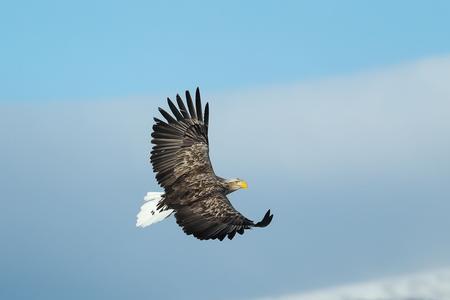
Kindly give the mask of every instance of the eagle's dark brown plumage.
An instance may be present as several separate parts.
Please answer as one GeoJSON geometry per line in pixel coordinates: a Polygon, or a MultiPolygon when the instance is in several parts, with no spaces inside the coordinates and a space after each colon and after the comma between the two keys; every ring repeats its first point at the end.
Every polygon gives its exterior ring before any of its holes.
{"type": "Polygon", "coordinates": [[[179,95],[175,96],[179,108],[168,98],[168,104],[173,115],[160,108],[159,109],[166,122],[156,118],[152,135],[153,148],[151,152],[151,161],[158,183],[164,188],[165,193],[159,207],[161,209],[166,207],[174,210],[177,223],[181,226],[186,234],[192,234],[199,239],[217,239],[222,240],[227,236],[231,240],[236,233],[243,234],[244,230],[253,227],[265,227],[271,222],[273,215],[268,211],[260,222],[255,223],[242,215],[232,206],[226,195],[231,192],[228,181],[215,175],[209,157],[208,136],[209,106],[207,102],[203,113],[199,91],[198,87],[195,96],[195,107],[190,92],[186,91],[187,108],[179,95]]]}

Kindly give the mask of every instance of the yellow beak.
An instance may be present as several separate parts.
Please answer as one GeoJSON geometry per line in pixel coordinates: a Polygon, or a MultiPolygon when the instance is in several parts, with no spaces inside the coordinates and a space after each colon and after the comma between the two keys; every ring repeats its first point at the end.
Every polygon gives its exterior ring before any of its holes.
{"type": "Polygon", "coordinates": [[[238,186],[243,189],[247,189],[248,187],[248,186],[247,182],[242,180],[243,181],[239,181],[238,184],[238,186]]]}

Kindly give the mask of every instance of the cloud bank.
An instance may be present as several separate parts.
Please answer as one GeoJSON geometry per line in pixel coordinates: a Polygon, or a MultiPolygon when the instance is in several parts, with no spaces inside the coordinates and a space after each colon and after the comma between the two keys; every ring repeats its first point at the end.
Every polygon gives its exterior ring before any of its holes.
{"type": "Polygon", "coordinates": [[[371,281],[340,286],[314,291],[303,293],[293,294],[274,297],[261,298],[258,300],[414,300],[435,300],[450,299],[450,269],[442,269],[432,271],[417,273],[371,281]]]}
{"type": "Polygon", "coordinates": [[[241,91],[211,98],[222,100],[217,104],[212,102],[212,132],[218,136],[230,137],[234,142],[229,144],[228,140],[220,140],[220,150],[235,159],[242,158],[256,168],[269,164],[282,165],[283,169],[309,176],[332,172],[339,172],[344,169],[362,170],[369,172],[381,169],[396,171],[407,168],[420,168],[439,167],[440,160],[449,161],[450,143],[450,57],[444,56],[373,71],[311,82],[266,88],[259,90],[241,91]],[[239,143],[239,151],[233,151],[236,144],[236,138],[239,143]],[[430,164],[423,165],[424,160],[430,164]]]}

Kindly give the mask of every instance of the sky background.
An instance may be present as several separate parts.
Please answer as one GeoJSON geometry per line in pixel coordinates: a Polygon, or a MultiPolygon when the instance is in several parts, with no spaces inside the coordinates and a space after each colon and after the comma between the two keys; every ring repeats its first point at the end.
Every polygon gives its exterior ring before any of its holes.
{"type": "Polygon", "coordinates": [[[295,293],[336,285],[449,266],[450,156],[450,6],[447,1],[364,1],[228,2],[222,5],[203,2],[99,2],[13,2],[0,4],[0,34],[4,43],[0,50],[0,234],[0,299],[118,299],[144,297],[152,299],[247,299],[295,293]],[[276,214],[271,226],[263,230],[253,230],[228,242],[202,242],[184,235],[172,219],[143,230],[135,228],[135,216],[146,192],[159,190],[148,162],[152,118],[166,98],[199,86],[211,106],[210,131],[211,155],[216,172],[223,177],[239,177],[248,180],[250,189],[230,195],[235,206],[251,219],[260,219],[268,207],[276,214]]]}
{"type": "Polygon", "coordinates": [[[298,81],[345,73],[397,63],[436,54],[446,54],[450,48],[448,36],[450,3],[446,1],[282,1],[229,1],[222,3],[178,1],[3,1],[0,7],[0,33],[2,37],[0,79],[2,83],[0,99],[4,101],[91,100],[156,95],[166,96],[181,90],[199,85],[206,90],[224,90],[298,81]]]}

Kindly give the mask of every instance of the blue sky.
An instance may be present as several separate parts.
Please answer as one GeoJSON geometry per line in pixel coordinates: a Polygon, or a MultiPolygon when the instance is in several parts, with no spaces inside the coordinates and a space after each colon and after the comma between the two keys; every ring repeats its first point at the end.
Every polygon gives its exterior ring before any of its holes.
{"type": "Polygon", "coordinates": [[[0,271],[0,299],[121,299],[138,298],[163,299],[248,299],[300,292],[334,285],[450,266],[449,218],[450,180],[450,40],[450,5],[443,1],[349,2],[255,2],[219,4],[182,2],[53,2],[27,3],[18,1],[1,4],[0,32],[5,46],[0,48],[0,138],[0,271]],[[270,207],[275,215],[272,225],[264,230],[254,230],[225,243],[201,242],[184,235],[172,219],[144,230],[135,228],[135,216],[146,192],[159,190],[148,162],[149,134],[157,106],[165,106],[165,98],[199,85],[211,108],[211,156],[218,176],[246,178],[251,188],[231,195],[231,202],[248,217],[256,220],[270,207]]]}
{"type": "Polygon", "coordinates": [[[3,83],[0,95],[1,101],[79,100],[165,94],[199,85],[210,90],[226,90],[232,88],[276,84],[352,72],[358,70],[403,62],[433,54],[446,54],[450,48],[448,36],[450,4],[446,1],[319,1],[228,1],[221,4],[208,2],[172,1],[15,1],[1,3],[1,33],[2,38],[0,79],[3,83]]]}

